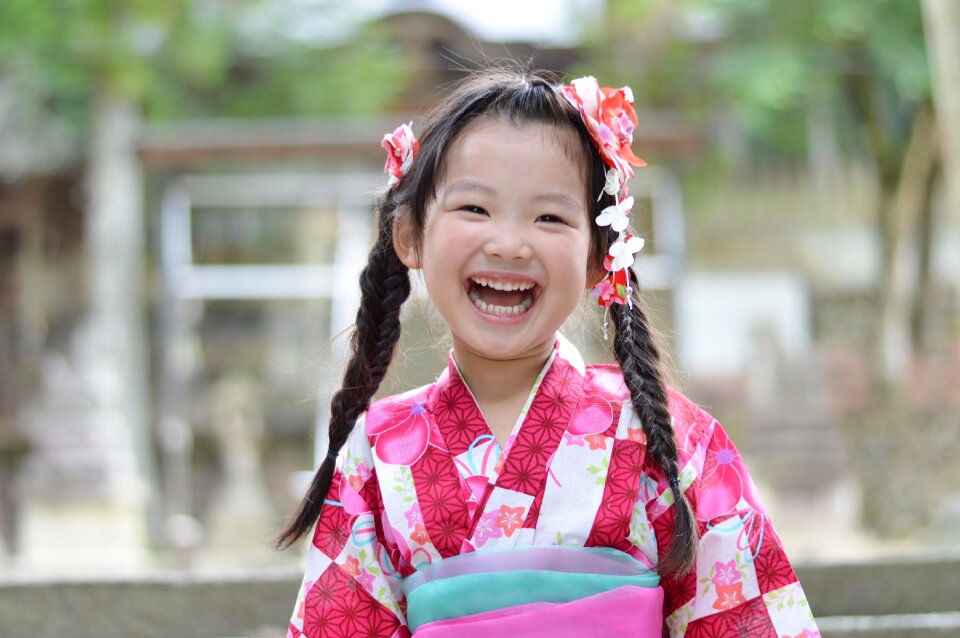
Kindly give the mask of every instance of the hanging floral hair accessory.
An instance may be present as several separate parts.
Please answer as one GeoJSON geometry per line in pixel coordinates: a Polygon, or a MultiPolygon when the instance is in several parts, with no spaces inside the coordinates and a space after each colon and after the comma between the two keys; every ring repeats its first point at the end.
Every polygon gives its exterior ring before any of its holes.
{"type": "MultiPolygon", "coordinates": [[[[603,192],[615,197],[615,204],[603,209],[596,219],[597,226],[609,226],[619,235],[609,249],[604,265],[607,275],[591,292],[601,307],[607,308],[613,304],[632,304],[630,280],[628,270],[633,265],[634,255],[642,249],[644,240],[627,232],[629,217],[634,201],[628,194],[627,180],[634,176],[633,166],[646,166],[645,162],[633,154],[631,145],[637,121],[631,89],[627,86],[617,89],[600,87],[596,79],[589,76],[574,80],[561,88],[562,95],[578,110],[593,142],[607,167],[606,180],[603,192]]],[[[606,321],[603,330],[606,336],[606,321]]]]}
{"type": "Polygon", "coordinates": [[[381,145],[387,152],[387,157],[384,172],[389,175],[388,186],[393,186],[399,182],[404,175],[408,172],[419,149],[419,142],[413,133],[411,124],[402,124],[392,132],[384,135],[381,145]]]}

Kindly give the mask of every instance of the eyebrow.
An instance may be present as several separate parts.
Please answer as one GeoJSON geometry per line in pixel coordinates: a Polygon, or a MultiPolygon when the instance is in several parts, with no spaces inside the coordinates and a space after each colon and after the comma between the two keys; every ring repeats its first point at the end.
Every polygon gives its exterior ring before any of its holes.
{"type": "Polygon", "coordinates": [[[574,198],[568,195],[560,193],[547,193],[536,196],[534,201],[552,202],[563,206],[567,206],[575,210],[579,210],[583,208],[583,205],[574,198]]]}
{"type": "Polygon", "coordinates": [[[471,191],[475,190],[491,195],[495,194],[495,190],[492,188],[478,181],[469,179],[461,179],[449,186],[445,189],[448,193],[458,191],[471,191]]]}
{"type": "MultiPolygon", "coordinates": [[[[489,186],[478,181],[470,179],[461,179],[447,187],[445,190],[447,195],[460,191],[478,191],[488,195],[495,195],[497,191],[489,186]]],[[[582,203],[578,202],[575,198],[563,193],[542,193],[533,198],[537,202],[553,203],[579,210],[583,208],[582,203]]]]}

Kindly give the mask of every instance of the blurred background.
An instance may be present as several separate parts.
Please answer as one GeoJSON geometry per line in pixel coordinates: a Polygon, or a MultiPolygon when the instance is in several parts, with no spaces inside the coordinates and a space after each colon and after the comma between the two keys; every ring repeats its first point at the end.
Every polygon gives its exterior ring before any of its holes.
{"type": "MultiPolygon", "coordinates": [[[[483,64],[513,62],[633,87],[640,122],[632,148],[649,163],[630,187],[639,200],[634,227],[649,240],[637,268],[673,365],[675,383],[723,422],[753,471],[791,556],[799,563],[873,559],[960,548],[960,305],[960,4],[951,0],[568,0],[460,2],[453,0],[1,0],[0,5],[0,579],[253,568],[298,567],[302,555],[268,549],[323,450],[328,398],[337,384],[358,294],[355,283],[373,236],[372,199],[385,182],[380,137],[402,121],[414,122],[456,81],[483,64]]],[[[446,356],[442,329],[421,295],[406,308],[404,340],[384,392],[432,381],[446,356]]],[[[610,357],[590,311],[568,331],[595,361],[610,357]]]]}

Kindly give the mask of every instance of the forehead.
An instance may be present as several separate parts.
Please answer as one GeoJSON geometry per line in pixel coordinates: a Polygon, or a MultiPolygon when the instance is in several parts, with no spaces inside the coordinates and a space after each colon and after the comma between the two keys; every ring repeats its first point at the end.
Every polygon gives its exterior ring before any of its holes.
{"type": "Polygon", "coordinates": [[[546,155],[561,155],[567,160],[579,165],[584,162],[577,134],[570,128],[540,121],[515,122],[505,117],[488,115],[477,118],[466,125],[455,137],[451,144],[448,154],[467,143],[477,144],[490,143],[507,143],[521,141],[527,144],[538,143],[546,155]]]}
{"type": "Polygon", "coordinates": [[[484,117],[470,123],[452,142],[446,153],[441,189],[463,178],[500,181],[509,183],[522,182],[526,189],[537,187],[562,190],[582,201],[586,199],[586,183],[585,164],[577,135],[573,130],[539,122],[516,124],[503,118],[484,117]]]}

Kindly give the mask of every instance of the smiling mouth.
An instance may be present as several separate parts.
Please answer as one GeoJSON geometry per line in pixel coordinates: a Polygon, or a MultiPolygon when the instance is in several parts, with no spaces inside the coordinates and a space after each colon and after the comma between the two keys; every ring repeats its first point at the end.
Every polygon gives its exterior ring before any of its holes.
{"type": "Polygon", "coordinates": [[[531,281],[518,281],[506,282],[483,277],[470,277],[468,296],[476,308],[485,313],[506,317],[522,315],[533,305],[535,298],[535,290],[538,285],[531,281]]]}

